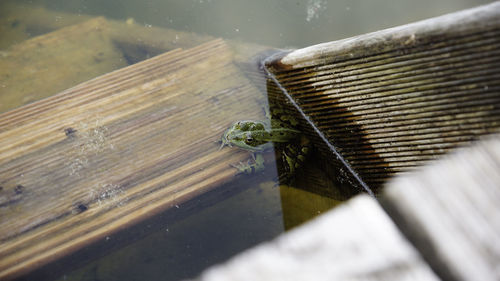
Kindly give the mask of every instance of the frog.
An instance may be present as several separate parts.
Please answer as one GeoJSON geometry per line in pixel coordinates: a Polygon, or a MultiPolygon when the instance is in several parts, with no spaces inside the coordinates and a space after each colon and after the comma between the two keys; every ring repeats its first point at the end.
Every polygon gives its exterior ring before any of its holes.
{"type": "Polygon", "coordinates": [[[279,182],[289,183],[294,179],[296,169],[303,164],[310,149],[310,142],[301,132],[297,127],[298,123],[295,117],[282,108],[276,107],[266,110],[266,120],[242,120],[232,123],[223,134],[220,149],[226,146],[239,148],[250,152],[251,158],[245,163],[231,164],[239,173],[246,174],[251,174],[263,171],[265,168],[265,160],[263,154],[270,151],[274,148],[278,161],[281,160],[281,168],[278,177],[279,182]]]}

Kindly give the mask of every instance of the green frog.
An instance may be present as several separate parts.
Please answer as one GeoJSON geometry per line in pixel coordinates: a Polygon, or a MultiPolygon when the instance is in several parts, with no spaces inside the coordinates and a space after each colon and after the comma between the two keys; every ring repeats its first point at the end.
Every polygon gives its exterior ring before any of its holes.
{"type": "Polygon", "coordinates": [[[282,159],[282,164],[279,173],[279,181],[287,183],[293,178],[296,169],[302,165],[309,150],[309,140],[302,135],[300,131],[296,129],[298,122],[294,117],[286,113],[286,111],[280,108],[274,108],[266,112],[267,120],[244,120],[233,123],[223,134],[221,148],[225,146],[234,146],[249,151],[254,162],[249,161],[232,166],[238,169],[239,173],[249,174],[261,171],[265,169],[263,153],[270,151],[274,147],[278,159],[282,159]]]}

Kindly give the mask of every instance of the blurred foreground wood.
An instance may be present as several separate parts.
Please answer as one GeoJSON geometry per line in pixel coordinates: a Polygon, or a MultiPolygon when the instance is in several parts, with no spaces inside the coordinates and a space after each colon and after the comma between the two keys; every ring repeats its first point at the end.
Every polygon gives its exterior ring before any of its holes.
{"type": "Polygon", "coordinates": [[[203,281],[248,281],[252,280],[293,281],[311,280],[322,281],[336,280],[383,281],[420,280],[437,281],[439,280],[413,247],[399,231],[373,198],[366,195],[360,195],[335,209],[313,220],[282,235],[276,239],[244,252],[233,258],[225,264],[209,268],[196,280],[203,281]]]}
{"type": "MultiPolygon", "coordinates": [[[[500,1],[484,6],[381,31],[283,53],[267,61],[267,67],[297,107],[310,121],[303,126],[323,153],[326,162],[330,165],[337,163],[331,170],[331,175],[335,174],[342,180],[349,180],[363,189],[377,190],[392,176],[409,171],[434,159],[456,147],[465,145],[482,135],[500,132],[500,1]]],[[[270,84],[268,88],[270,98],[282,100],[282,89],[270,84]]]]}
{"type": "Polygon", "coordinates": [[[471,147],[459,150],[437,162],[422,168],[419,172],[396,178],[390,181],[385,191],[383,205],[399,227],[418,249],[427,261],[443,280],[500,280],[500,245],[500,135],[495,135],[484,139],[471,147]]]}
{"type": "Polygon", "coordinates": [[[500,261],[500,208],[498,203],[500,199],[500,135],[495,135],[469,147],[457,151],[430,165],[422,167],[417,171],[396,177],[385,188],[381,197],[382,208],[375,198],[361,194],[335,209],[269,242],[244,252],[224,264],[207,269],[196,281],[230,281],[271,280],[275,281],[304,280],[371,280],[376,281],[399,280],[431,280],[472,281],[479,280],[492,281],[500,279],[498,268],[500,261]]]}
{"type": "Polygon", "coordinates": [[[221,134],[233,120],[240,118],[262,118],[263,112],[258,100],[263,96],[239,71],[233,63],[233,53],[222,40],[215,40],[188,50],[178,49],[102,76],[51,97],[0,115],[0,279],[5,280],[26,272],[89,244],[131,224],[168,208],[172,208],[233,178],[236,170],[227,164],[246,160],[249,154],[235,149],[219,150],[221,134]]]}

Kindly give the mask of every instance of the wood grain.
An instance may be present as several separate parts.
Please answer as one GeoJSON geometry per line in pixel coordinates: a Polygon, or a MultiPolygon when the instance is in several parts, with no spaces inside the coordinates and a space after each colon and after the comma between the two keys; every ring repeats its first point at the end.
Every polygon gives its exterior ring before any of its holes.
{"type": "Polygon", "coordinates": [[[0,279],[12,278],[73,251],[124,227],[189,199],[232,179],[237,171],[228,165],[249,158],[247,153],[232,149],[220,149],[218,141],[224,129],[237,119],[262,118],[263,111],[258,101],[262,99],[261,93],[242,75],[233,63],[233,53],[222,40],[215,40],[188,50],[178,49],[84,83],[51,97],[0,115],[0,272],[0,279]]]}
{"type": "MultiPolygon", "coordinates": [[[[123,21],[50,10],[40,7],[28,6],[18,3],[2,3],[0,9],[0,21],[7,21],[6,26],[10,26],[15,23],[16,27],[12,32],[30,32],[15,37],[29,37],[22,41],[8,46],[0,54],[0,80],[1,88],[0,113],[55,94],[78,84],[109,72],[177,48],[190,48],[214,39],[213,37],[159,27],[149,27],[130,21],[123,21]]],[[[9,41],[9,37],[2,41],[9,41]]]]}
{"type": "Polygon", "coordinates": [[[500,199],[500,135],[493,135],[470,147],[459,150],[437,162],[422,168],[417,172],[391,180],[384,193],[383,205],[397,224],[443,280],[500,280],[500,272],[498,268],[500,262],[500,208],[498,203],[500,199]]]}
{"type": "MultiPolygon", "coordinates": [[[[377,189],[392,176],[403,173],[434,159],[456,147],[466,145],[480,136],[500,131],[500,83],[500,2],[495,2],[484,6],[414,23],[341,40],[317,45],[279,55],[268,61],[267,67],[311,122],[303,126],[328,160],[338,158],[328,146],[335,147],[362,180],[349,178],[360,185],[364,183],[372,189],[377,189]],[[320,131],[326,138],[314,137],[320,131]]],[[[272,89],[269,94],[281,95],[281,89],[272,89]]]]}
{"type": "Polygon", "coordinates": [[[44,35],[32,38],[10,47],[0,57],[0,80],[1,88],[0,113],[8,110],[52,95],[85,81],[127,65],[124,56],[109,37],[110,31],[108,22],[103,18],[95,18],[88,21],[61,29],[44,35]]]}

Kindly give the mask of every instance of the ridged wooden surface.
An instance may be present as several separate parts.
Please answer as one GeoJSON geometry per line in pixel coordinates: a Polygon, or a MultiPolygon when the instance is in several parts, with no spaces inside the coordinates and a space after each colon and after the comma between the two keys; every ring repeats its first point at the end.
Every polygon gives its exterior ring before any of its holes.
{"type": "MultiPolygon", "coordinates": [[[[322,44],[280,55],[267,63],[267,67],[301,109],[339,152],[370,188],[378,188],[392,175],[410,170],[454,148],[468,143],[482,135],[500,131],[500,2],[489,5],[404,26],[334,42],[322,44]]],[[[308,124],[306,129],[328,158],[332,155],[308,124]]],[[[281,91],[275,87],[271,92],[281,91]]]]}
{"type": "Polygon", "coordinates": [[[0,10],[0,18],[16,25],[13,29],[19,39],[14,41],[12,37],[2,38],[0,45],[5,45],[0,60],[0,80],[1,90],[0,113],[47,97],[103,74],[177,48],[190,48],[214,39],[213,37],[159,27],[147,26],[133,21],[117,20],[101,17],[93,17],[83,14],[74,14],[61,11],[54,11],[32,5],[28,6],[18,2],[2,3],[0,10]]]}
{"type": "Polygon", "coordinates": [[[84,83],[54,96],[0,115],[0,279],[5,280],[49,262],[129,225],[168,208],[174,207],[233,178],[237,170],[227,164],[248,160],[248,153],[234,149],[219,150],[221,133],[235,120],[245,118],[263,118],[257,114],[263,112],[257,101],[261,96],[257,89],[242,75],[233,63],[233,53],[222,40],[215,40],[188,50],[178,49],[84,83]]]}
{"type": "Polygon", "coordinates": [[[396,223],[432,267],[442,280],[499,280],[500,248],[498,242],[500,238],[500,170],[500,134],[486,137],[470,146],[445,156],[437,162],[423,167],[417,172],[393,179],[389,183],[384,193],[382,204],[396,223]]]}

